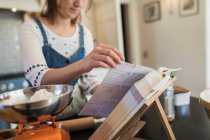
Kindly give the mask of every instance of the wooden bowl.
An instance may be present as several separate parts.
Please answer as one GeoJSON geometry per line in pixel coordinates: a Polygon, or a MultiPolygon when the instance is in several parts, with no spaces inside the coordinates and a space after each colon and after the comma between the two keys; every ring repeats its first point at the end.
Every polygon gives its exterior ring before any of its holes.
{"type": "Polygon", "coordinates": [[[5,130],[1,130],[0,133],[0,139],[3,140],[1,139],[6,140],[13,140],[16,134],[16,130],[14,129],[7,129],[5,130]]]}
{"type": "Polygon", "coordinates": [[[200,102],[201,104],[204,108],[207,114],[209,119],[210,119],[210,89],[205,89],[207,90],[202,91],[200,95],[200,102]]]}

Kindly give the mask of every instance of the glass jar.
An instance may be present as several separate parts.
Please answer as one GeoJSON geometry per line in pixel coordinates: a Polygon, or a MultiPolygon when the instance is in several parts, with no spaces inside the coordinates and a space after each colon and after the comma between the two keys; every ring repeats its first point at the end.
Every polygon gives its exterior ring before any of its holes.
{"type": "Polygon", "coordinates": [[[168,121],[171,121],[175,119],[175,115],[174,102],[174,91],[173,84],[170,84],[168,88],[166,90],[164,94],[164,110],[168,119],[168,121]]]}

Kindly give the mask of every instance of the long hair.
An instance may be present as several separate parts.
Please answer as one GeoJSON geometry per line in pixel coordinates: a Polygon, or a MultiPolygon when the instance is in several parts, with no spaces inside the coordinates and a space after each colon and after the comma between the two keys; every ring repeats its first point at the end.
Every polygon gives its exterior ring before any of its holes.
{"type": "MultiPolygon", "coordinates": [[[[58,3],[57,5],[58,1],[57,3],[58,0],[46,0],[45,5],[41,13],[41,16],[47,18],[48,21],[53,24],[55,23],[56,17],[58,13],[58,5],[57,7],[58,3]]],[[[71,24],[74,25],[81,22],[81,12],[77,17],[71,20],[71,24]]],[[[89,0],[88,3],[87,7],[85,11],[87,13],[90,8],[91,8],[92,4],[92,0],[89,0]]]]}

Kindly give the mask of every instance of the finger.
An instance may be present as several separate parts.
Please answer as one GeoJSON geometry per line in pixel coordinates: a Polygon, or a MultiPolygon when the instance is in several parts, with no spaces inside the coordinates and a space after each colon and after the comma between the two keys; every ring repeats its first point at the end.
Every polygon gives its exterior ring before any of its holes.
{"type": "Polygon", "coordinates": [[[124,61],[125,59],[123,55],[114,47],[112,47],[113,51],[120,57],[120,59],[124,61]]]}
{"type": "Polygon", "coordinates": [[[106,55],[112,58],[116,63],[120,64],[121,63],[121,59],[111,48],[113,47],[107,47],[99,46],[101,47],[97,47],[95,52],[103,55],[106,55]]]}
{"type": "Polygon", "coordinates": [[[103,61],[101,62],[105,63],[110,67],[116,68],[114,67],[116,67],[116,63],[114,62],[112,58],[106,55],[96,54],[94,54],[92,59],[94,59],[96,61],[103,61]]]}
{"type": "Polygon", "coordinates": [[[102,57],[106,56],[113,60],[115,63],[120,63],[121,61],[119,56],[111,50],[110,49],[98,48],[97,53],[97,54],[102,55],[104,56],[102,57]]]}
{"type": "Polygon", "coordinates": [[[105,68],[109,68],[111,67],[102,61],[95,61],[94,64],[94,68],[99,67],[105,68]]]}
{"type": "Polygon", "coordinates": [[[115,52],[113,53],[116,53],[120,58],[120,59],[124,61],[125,60],[124,57],[116,48],[109,45],[103,44],[98,45],[101,46],[107,49],[111,49],[111,50],[115,52]]]}

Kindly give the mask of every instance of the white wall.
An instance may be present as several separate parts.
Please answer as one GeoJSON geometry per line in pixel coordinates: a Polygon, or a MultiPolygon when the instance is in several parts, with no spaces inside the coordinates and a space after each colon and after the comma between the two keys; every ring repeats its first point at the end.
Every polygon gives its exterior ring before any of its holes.
{"type": "Polygon", "coordinates": [[[82,24],[83,24],[90,30],[92,34],[94,39],[96,38],[95,23],[95,18],[94,9],[94,5],[92,5],[91,9],[89,9],[86,13],[85,8],[86,8],[85,6],[82,10],[82,24]]]}
{"type": "Polygon", "coordinates": [[[205,23],[206,31],[206,87],[209,88],[210,88],[210,25],[209,27],[210,23],[210,1],[208,0],[206,0],[206,4],[205,4],[206,6],[206,10],[205,8],[206,12],[206,19],[205,17],[206,21],[206,25],[205,23]]]}
{"type": "Polygon", "coordinates": [[[130,55],[131,63],[138,64],[140,65],[141,63],[141,56],[140,39],[138,39],[142,37],[140,37],[140,33],[139,31],[141,30],[139,24],[140,26],[139,15],[139,11],[138,13],[139,5],[139,0],[122,0],[122,4],[123,3],[128,5],[128,11],[129,17],[128,23],[129,21],[129,32],[130,38],[129,36],[130,42],[130,49],[129,49],[131,54],[130,55]]]}
{"type": "Polygon", "coordinates": [[[120,12],[120,0],[95,0],[94,2],[95,6],[94,10],[95,14],[95,25],[96,37],[97,35],[96,39],[98,43],[102,43],[109,44],[117,48],[122,54],[124,53],[122,35],[122,28],[120,12]]]}
{"type": "Polygon", "coordinates": [[[158,21],[150,23],[145,23],[143,19],[143,5],[149,2],[149,0],[141,0],[139,6],[139,11],[140,15],[141,37],[141,44],[142,50],[148,52],[148,58],[142,58],[142,64],[152,67],[157,69],[158,67],[163,66],[171,68],[176,68],[181,67],[182,69],[178,74],[178,79],[175,84],[183,86],[191,90],[193,96],[198,96],[201,91],[205,88],[206,75],[205,66],[205,0],[199,0],[199,13],[195,15],[184,17],[179,16],[178,3],[180,1],[174,0],[160,0],[161,6],[161,19],[158,21]]]}

